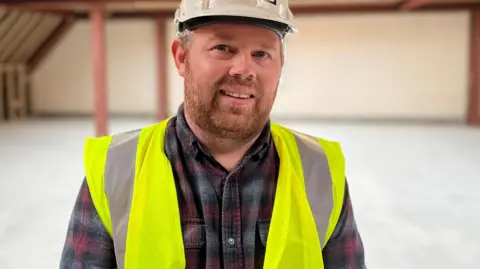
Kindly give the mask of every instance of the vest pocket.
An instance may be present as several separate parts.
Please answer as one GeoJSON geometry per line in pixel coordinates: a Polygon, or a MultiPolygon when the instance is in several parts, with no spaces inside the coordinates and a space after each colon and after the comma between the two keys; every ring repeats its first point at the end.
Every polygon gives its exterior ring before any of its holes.
{"type": "Polygon", "coordinates": [[[183,238],[185,253],[186,264],[186,268],[203,268],[205,264],[206,244],[206,233],[204,220],[198,219],[186,219],[182,221],[182,230],[183,238]]]}

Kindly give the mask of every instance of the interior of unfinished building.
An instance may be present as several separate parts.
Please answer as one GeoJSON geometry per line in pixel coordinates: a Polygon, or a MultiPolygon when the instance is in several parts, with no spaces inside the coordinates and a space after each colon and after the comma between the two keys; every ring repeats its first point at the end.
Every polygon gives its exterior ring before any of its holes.
{"type": "MultiPolygon", "coordinates": [[[[311,135],[339,141],[346,157],[346,170],[356,221],[365,246],[367,269],[478,269],[480,262],[480,208],[478,204],[480,183],[480,0],[289,0],[299,32],[286,39],[285,63],[271,115],[272,120],[311,135]]],[[[58,268],[72,209],[84,176],[83,151],[85,139],[144,127],[175,115],[184,98],[184,81],[175,68],[170,45],[177,35],[173,16],[181,0],[34,0],[28,1],[1,1],[0,10],[0,188],[0,268],[58,268]]]]}

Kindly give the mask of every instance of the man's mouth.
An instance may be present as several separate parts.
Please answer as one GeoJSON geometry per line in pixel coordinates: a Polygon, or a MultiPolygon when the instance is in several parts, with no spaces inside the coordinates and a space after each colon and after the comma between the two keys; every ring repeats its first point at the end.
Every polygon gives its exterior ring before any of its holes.
{"type": "Polygon", "coordinates": [[[242,99],[246,99],[253,98],[254,96],[250,94],[246,93],[231,92],[231,91],[220,90],[220,94],[221,92],[222,94],[230,97],[242,99]]]}

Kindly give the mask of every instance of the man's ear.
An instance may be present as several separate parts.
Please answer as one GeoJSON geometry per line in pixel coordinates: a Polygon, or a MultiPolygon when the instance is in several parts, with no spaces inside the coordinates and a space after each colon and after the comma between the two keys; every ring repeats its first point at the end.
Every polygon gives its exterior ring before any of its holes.
{"type": "Polygon", "coordinates": [[[184,77],[185,71],[185,64],[186,56],[185,49],[181,47],[181,42],[180,38],[177,37],[172,43],[171,48],[171,50],[174,60],[177,70],[180,76],[184,77]]]}

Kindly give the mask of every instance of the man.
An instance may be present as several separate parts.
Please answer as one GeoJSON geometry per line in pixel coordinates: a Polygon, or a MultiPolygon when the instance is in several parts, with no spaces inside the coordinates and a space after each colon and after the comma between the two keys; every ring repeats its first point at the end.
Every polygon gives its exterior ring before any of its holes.
{"type": "Polygon", "coordinates": [[[88,139],[85,148],[85,165],[86,177],[74,208],[61,261],[60,268],[125,268],[130,269],[163,268],[243,268],[356,269],[365,268],[363,245],[355,223],[346,182],[343,156],[337,143],[315,138],[293,131],[269,121],[270,112],[275,98],[284,60],[283,44],[285,35],[295,31],[287,0],[219,0],[215,1],[183,0],[175,16],[179,26],[179,37],[173,41],[171,49],[178,72],[184,79],[185,99],[176,116],[143,129],[106,137],[88,139]]]}

